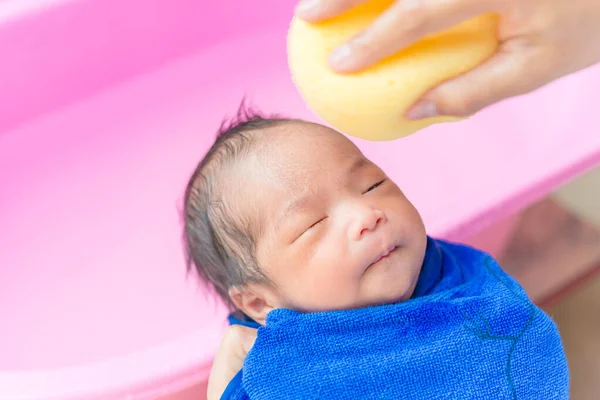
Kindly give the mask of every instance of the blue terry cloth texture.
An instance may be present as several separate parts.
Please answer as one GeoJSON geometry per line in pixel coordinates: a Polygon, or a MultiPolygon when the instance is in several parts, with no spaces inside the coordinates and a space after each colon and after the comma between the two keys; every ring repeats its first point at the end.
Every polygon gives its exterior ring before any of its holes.
{"type": "Polygon", "coordinates": [[[268,314],[265,328],[251,321],[231,318],[230,322],[258,328],[258,337],[240,372],[230,383],[222,398],[239,400],[328,399],[528,399],[569,399],[569,376],[565,354],[557,328],[551,319],[531,302],[520,285],[501,270],[500,266],[488,255],[470,247],[428,238],[426,256],[416,289],[411,299],[405,302],[344,311],[302,313],[286,309],[276,309],[268,314]]]}

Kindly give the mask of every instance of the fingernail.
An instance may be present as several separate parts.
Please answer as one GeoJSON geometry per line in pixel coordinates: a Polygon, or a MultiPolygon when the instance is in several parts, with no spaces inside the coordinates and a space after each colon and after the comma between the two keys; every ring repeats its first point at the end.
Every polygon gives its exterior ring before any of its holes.
{"type": "Polygon", "coordinates": [[[295,11],[303,16],[308,16],[318,10],[321,6],[321,0],[302,0],[297,6],[295,11]]]}
{"type": "Polygon", "coordinates": [[[352,62],[352,49],[350,45],[344,44],[332,52],[330,58],[330,64],[335,68],[346,68],[350,66],[352,62]]]}
{"type": "Polygon", "coordinates": [[[408,111],[407,116],[408,120],[417,120],[434,117],[438,115],[437,105],[432,101],[426,100],[422,100],[418,102],[408,111]]]}

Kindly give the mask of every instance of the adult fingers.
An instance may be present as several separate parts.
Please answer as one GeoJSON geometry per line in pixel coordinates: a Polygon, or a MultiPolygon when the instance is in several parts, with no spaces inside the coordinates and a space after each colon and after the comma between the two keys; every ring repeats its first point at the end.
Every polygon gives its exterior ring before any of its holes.
{"type": "Polygon", "coordinates": [[[443,83],[430,91],[408,111],[407,117],[413,120],[443,115],[448,116],[464,117],[472,115],[486,107],[507,98],[527,93],[540,87],[549,81],[551,77],[546,68],[536,67],[536,65],[546,65],[550,64],[537,49],[512,49],[502,48],[487,61],[478,67],[467,73],[443,83]]]}
{"type": "Polygon", "coordinates": [[[352,8],[369,0],[303,0],[296,6],[295,14],[299,17],[309,22],[318,22],[338,15],[352,8]]]}
{"type": "Polygon", "coordinates": [[[452,27],[468,19],[493,10],[497,0],[399,0],[391,6],[371,25],[365,30],[337,49],[331,54],[330,61],[331,67],[338,72],[346,73],[359,71],[376,63],[426,36],[452,27]]]}
{"type": "Polygon", "coordinates": [[[207,393],[208,400],[215,400],[219,399],[229,383],[242,367],[246,356],[252,347],[257,335],[256,329],[235,325],[227,329],[214,359],[209,378],[207,393]]]}
{"type": "Polygon", "coordinates": [[[252,328],[244,327],[242,327],[243,329],[240,334],[241,336],[241,341],[244,354],[244,357],[251,350],[257,337],[257,330],[252,328]]]}

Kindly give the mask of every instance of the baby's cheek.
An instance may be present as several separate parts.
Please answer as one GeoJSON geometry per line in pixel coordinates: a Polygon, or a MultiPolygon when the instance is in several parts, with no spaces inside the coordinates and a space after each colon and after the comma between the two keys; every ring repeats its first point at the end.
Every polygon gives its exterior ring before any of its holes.
{"type": "Polygon", "coordinates": [[[417,209],[406,199],[402,201],[395,201],[392,206],[389,213],[390,221],[396,229],[399,229],[404,237],[409,242],[420,242],[425,240],[426,230],[421,216],[417,209]]]}
{"type": "Polygon", "coordinates": [[[352,271],[352,267],[348,265],[348,261],[343,259],[341,254],[331,254],[330,256],[316,257],[290,280],[290,291],[296,303],[304,309],[317,310],[323,310],[341,308],[346,308],[352,305],[358,295],[360,287],[360,281],[352,271]]]}
{"type": "Polygon", "coordinates": [[[331,286],[331,290],[339,291],[344,290],[351,291],[353,287],[358,286],[362,272],[358,270],[356,257],[352,257],[348,250],[341,251],[332,249],[329,253],[314,260],[313,267],[313,276],[315,280],[315,285],[325,284],[331,286]]]}

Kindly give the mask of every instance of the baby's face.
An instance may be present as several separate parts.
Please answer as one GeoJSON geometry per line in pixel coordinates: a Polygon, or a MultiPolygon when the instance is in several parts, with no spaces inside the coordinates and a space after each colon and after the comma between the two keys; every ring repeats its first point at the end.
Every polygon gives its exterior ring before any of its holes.
{"type": "Polygon", "coordinates": [[[344,136],[323,126],[303,123],[295,123],[267,130],[261,140],[267,144],[245,161],[235,176],[241,177],[249,189],[242,194],[245,212],[252,212],[263,221],[257,241],[257,262],[274,284],[270,294],[274,308],[284,307],[302,311],[318,311],[355,308],[407,300],[413,293],[424,257],[426,246],[425,228],[417,211],[400,190],[377,166],[365,158],[356,146],[344,136]]]}

